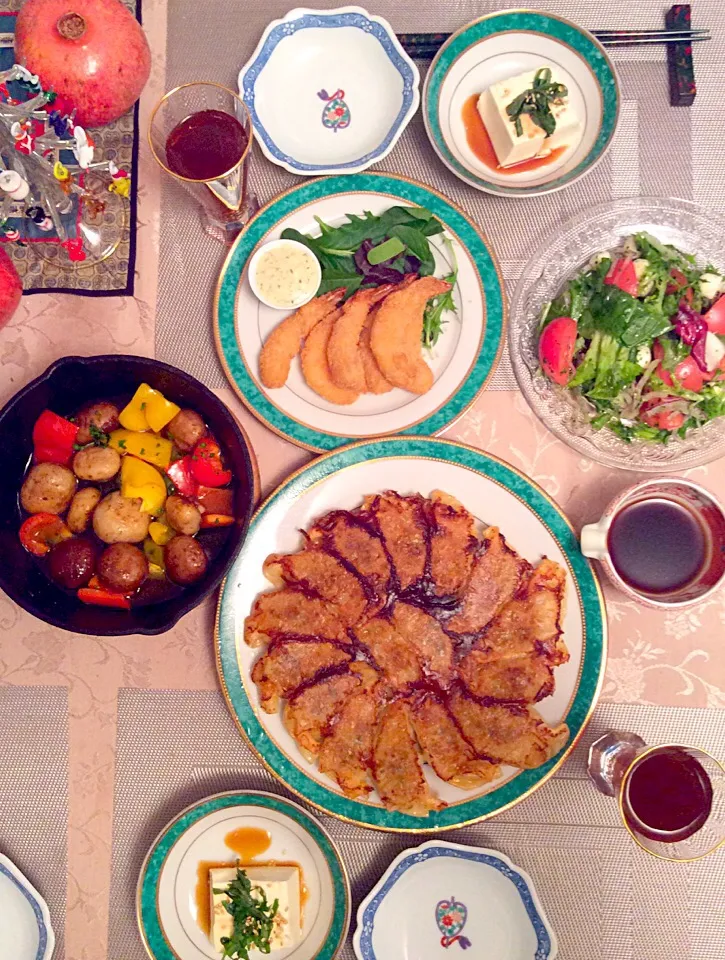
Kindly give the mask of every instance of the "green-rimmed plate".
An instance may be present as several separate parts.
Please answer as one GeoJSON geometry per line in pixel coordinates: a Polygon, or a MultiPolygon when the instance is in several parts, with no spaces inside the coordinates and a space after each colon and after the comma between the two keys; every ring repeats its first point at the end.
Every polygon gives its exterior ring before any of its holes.
{"type": "Polygon", "coordinates": [[[399,831],[432,831],[451,828],[491,816],[523,799],[553,774],[581,734],[597,699],[606,656],[606,631],[603,601],[596,575],[580,551],[576,535],[563,513],[542,489],[510,465],[480,450],[441,439],[402,437],[355,444],[320,458],[285,481],[265,502],[254,517],[241,552],[224,585],[219,602],[216,642],[217,662],[222,687],[235,720],[268,768],[296,793],[328,813],[368,826],[399,831]],[[269,553],[296,551],[302,547],[301,531],[329,510],[357,508],[365,495],[390,490],[427,495],[438,489],[455,497],[485,524],[497,524],[511,546],[533,564],[545,555],[564,565],[568,572],[563,635],[571,656],[569,662],[556,669],[556,692],[536,705],[547,724],[566,721],[572,734],[565,750],[541,768],[523,771],[505,767],[500,779],[476,790],[464,791],[438,780],[429,768],[426,773],[434,791],[449,805],[423,819],[385,809],[374,792],[367,801],[347,799],[330,779],[304,759],[278,714],[270,715],[261,710],[258,694],[249,674],[260,651],[249,648],[243,641],[243,625],[257,595],[270,587],[261,567],[269,553]]]}
{"type": "Polygon", "coordinates": [[[261,792],[235,791],[211,796],[185,809],[161,831],[148,853],[141,870],[137,890],[137,918],[141,937],[152,960],[217,960],[218,956],[201,924],[195,896],[200,864],[234,863],[236,855],[224,841],[231,832],[250,827],[267,832],[272,843],[258,859],[262,861],[291,862],[299,864],[307,894],[303,907],[301,938],[297,945],[274,953],[281,960],[333,960],[344,941],[350,921],[350,895],[347,874],[332,840],[319,824],[297,804],[278,796],[261,792]]]}
{"type": "Polygon", "coordinates": [[[600,43],[587,31],[560,16],[523,10],[510,10],[489,14],[459,30],[443,46],[434,59],[426,79],[423,96],[423,116],[430,141],[442,161],[461,179],[480,190],[506,196],[530,196],[562,189],[590,171],[603,157],[610,144],[616,128],[620,103],[619,85],[613,65],[600,43]],[[566,84],[571,104],[582,124],[581,136],[575,136],[562,152],[555,151],[550,162],[533,169],[503,172],[482,162],[469,141],[463,116],[465,104],[496,82],[543,67],[550,67],[553,79],[566,84]]]}
{"type": "MultiPolygon", "coordinates": [[[[325,178],[300,185],[277,198],[259,212],[234,243],[221,272],[215,300],[215,336],[220,359],[232,387],[254,415],[278,434],[311,451],[326,452],[355,440],[400,433],[428,436],[448,428],[476,398],[493,372],[503,346],[505,307],[503,287],[496,260],[485,237],[462,211],[436,191],[404,178],[379,174],[360,174],[325,178]],[[278,237],[287,226],[305,233],[320,233],[314,216],[334,225],[344,222],[346,214],[380,213],[399,204],[425,206],[441,220],[453,242],[459,273],[453,294],[458,314],[450,317],[435,348],[427,357],[436,378],[432,388],[420,397],[398,388],[382,395],[364,394],[350,406],[339,406],[322,399],[306,384],[296,357],[285,387],[269,390],[260,383],[258,365],[262,343],[286,313],[263,306],[252,293],[246,273],[250,257],[261,243],[278,237]]],[[[438,236],[432,240],[438,277],[451,272],[451,256],[444,242],[438,236]]]]}

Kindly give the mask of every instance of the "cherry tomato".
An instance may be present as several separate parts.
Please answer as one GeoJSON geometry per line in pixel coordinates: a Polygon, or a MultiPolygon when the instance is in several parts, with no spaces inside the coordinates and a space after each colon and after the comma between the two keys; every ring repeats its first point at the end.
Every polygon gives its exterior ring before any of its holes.
{"type": "Polygon", "coordinates": [[[679,429],[683,424],[685,420],[684,414],[678,411],[664,411],[659,414],[659,421],[658,425],[661,430],[672,431],[679,429]]]}
{"type": "Polygon", "coordinates": [[[666,291],[667,294],[673,294],[683,289],[688,286],[688,282],[687,278],[683,272],[676,268],[673,268],[669,271],[673,281],[667,284],[666,291]]]}
{"type": "MultiPolygon", "coordinates": [[[[692,356],[688,356],[677,364],[672,375],[661,363],[656,369],[655,374],[668,386],[673,386],[673,374],[682,387],[693,392],[700,392],[704,383],[712,379],[713,374],[701,370],[692,356]]],[[[664,356],[664,351],[659,341],[655,341],[653,348],[653,355],[654,359],[662,360],[664,356]]]]}
{"type": "Polygon", "coordinates": [[[639,283],[633,261],[624,258],[616,260],[613,264],[604,279],[604,283],[615,286],[632,296],[636,296],[638,291],[639,283]]]}
{"type": "MultiPolygon", "coordinates": [[[[664,430],[672,431],[680,428],[685,420],[685,416],[680,411],[672,410],[668,410],[663,405],[667,401],[657,400],[651,400],[644,402],[640,408],[639,415],[645,424],[664,430]]],[[[674,396],[673,401],[678,400],[674,396]]]]}
{"type": "Polygon", "coordinates": [[[725,334],[725,295],[721,295],[703,316],[710,332],[717,334],[725,334]]]}
{"type": "Polygon", "coordinates": [[[575,320],[569,317],[558,317],[550,322],[543,330],[539,342],[539,358],[540,364],[545,373],[552,381],[561,385],[566,385],[573,375],[573,359],[577,330],[577,324],[575,320]]]}

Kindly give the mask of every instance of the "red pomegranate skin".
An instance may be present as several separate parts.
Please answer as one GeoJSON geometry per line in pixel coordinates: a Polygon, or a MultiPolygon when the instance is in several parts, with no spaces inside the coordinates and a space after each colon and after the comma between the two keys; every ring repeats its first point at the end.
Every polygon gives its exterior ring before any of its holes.
{"type": "Polygon", "coordinates": [[[15,32],[16,61],[39,76],[44,89],[53,89],[58,95],[53,107],[65,114],[76,108],[76,122],[85,127],[103,126],[125,114],[138,99],[150,73],[150,53],[146,37],[136,19],[118,0],[26,0],[18,14],[15,32]]]}
{"type": "Polygon", "coordinates": [[[4,249],[0,248],[0,329],[4,326],[13,316],[20,302],[23,290],[21,281],[13,262],[4,249]]]}

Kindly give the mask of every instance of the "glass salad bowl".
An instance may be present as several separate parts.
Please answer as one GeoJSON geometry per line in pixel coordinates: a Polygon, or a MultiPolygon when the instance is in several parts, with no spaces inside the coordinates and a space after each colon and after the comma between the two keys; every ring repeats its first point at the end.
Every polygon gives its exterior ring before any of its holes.
{"type": "Polygon", "coordinates": [[[509,349],[517,382],[533,411],[555,435],[583,456],[613,468],[650,473],[689,469],[725,455],[725,417],[712,420],[693,430],[683,439],[674,434],[667,443],[638,440],[626,442],[607,429],[595,430],[589,422],[590,413],[575,393],[553,383],[540,372],[538,356],[538,325],[542,310],[596,254],[620,247],[626,238],[638,232],[647,232],[662,242],[694,255],[699,268],[711,264],[722,272],[725,268],[725,223],[694,203],[675,199],[657,198],[634,198],[618,200],[586,210],[556,230],[540,245],[526,265],[510,302],[509,349]]]}

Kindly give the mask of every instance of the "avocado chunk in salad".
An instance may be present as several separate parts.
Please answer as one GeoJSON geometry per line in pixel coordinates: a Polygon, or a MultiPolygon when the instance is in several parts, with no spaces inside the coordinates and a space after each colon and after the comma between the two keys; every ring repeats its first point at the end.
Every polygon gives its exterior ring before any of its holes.
{"type": "Polygon", "coordinates": [[[539,326],[539,360],[542,373],[561,388],[571,392],[587,412],[594,429],[608,429],[627,442],[634,440],[665,443],[675,434],[681,437],[710,420],[725,414],[725,275],[713,266],[697,267],[695,256],[663,243],[645,232],[630,236],[619,249],[597,255],[567,285],[563,292],[544,307],[539,326]]]}

